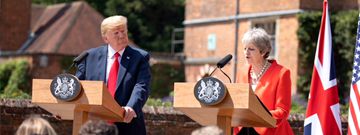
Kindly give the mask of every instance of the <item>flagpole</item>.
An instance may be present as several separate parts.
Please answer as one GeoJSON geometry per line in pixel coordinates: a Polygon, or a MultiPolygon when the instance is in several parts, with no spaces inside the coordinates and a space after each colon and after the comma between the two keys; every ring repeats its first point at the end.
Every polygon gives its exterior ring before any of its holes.
{"type": "Polygon", "coordinates": [[[307,108],[306,113],[306,118],[304,122],[304,134],[307,135],[342,135],[341,125],[340,112],[340,108],[338,92],[335,69],[335,65],[332,50],[332,42],[330,22],[330,18],[328,12],[328,4],[327,0],[324,0],[323,5],[323,10],[317,45],[316,52],[314,60],[314,64],[311,84],[307,108]]]}

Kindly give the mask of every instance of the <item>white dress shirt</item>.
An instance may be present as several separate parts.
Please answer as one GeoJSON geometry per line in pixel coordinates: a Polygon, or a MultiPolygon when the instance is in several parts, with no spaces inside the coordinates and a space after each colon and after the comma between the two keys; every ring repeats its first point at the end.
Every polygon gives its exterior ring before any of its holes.
{"type": "MultiPolygon", "coordinates": [[[[111,68],[113,63],[115,59],[114,54],[116,53],[114,49],[108,44],[108,48],[107,59],[106,74],[106,84],[108,81],[108,79],[111,68]]],[[[121,50],[118,53],[120,54],[119,61],[118,60],[119,64],[120,65],[121,58],[125,49],[125,48],[121,50]]],[[[119,71],[121,70],[119,65],[119,71]]]]}

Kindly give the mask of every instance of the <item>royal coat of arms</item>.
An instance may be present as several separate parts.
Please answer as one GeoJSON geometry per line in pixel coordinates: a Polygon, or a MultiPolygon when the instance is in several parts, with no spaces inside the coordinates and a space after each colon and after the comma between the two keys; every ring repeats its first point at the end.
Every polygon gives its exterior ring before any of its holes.
{"type": "Polygon", "coordinates": [[[198,81],[194,89],[194,94],[197,100],[202,103],[208,105],[213,105],[217,104],[222,101],[226,94],[226,89],[223,83],[219,80],[215,78],[211,77],[207,77],[198,81]]]}
{"type": "Polygon", "coordinates": [[[50,87],[51,87],[51,92],[55,98],[62,100],[69,101],[77,97],[77,96],[80,92],[80,84],[77,78],[74,76],[70,74],[61,74],[57,76],[56,76],[53,80],[50,87]]]}

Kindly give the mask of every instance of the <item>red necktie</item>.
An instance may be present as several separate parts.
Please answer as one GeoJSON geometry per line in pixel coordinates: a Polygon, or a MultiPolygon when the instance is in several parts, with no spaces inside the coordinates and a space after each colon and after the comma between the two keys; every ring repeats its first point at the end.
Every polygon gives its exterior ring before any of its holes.
{"type": "Polygon", "coordinates": [[[120,55],[117,51],[114,55],[114,61],[110,70],[108,81],[108,89],[110,93],[112,96],[113,98],[116,90],[116,86],[118,77],[119,65],[118,59],[120,55]]]}

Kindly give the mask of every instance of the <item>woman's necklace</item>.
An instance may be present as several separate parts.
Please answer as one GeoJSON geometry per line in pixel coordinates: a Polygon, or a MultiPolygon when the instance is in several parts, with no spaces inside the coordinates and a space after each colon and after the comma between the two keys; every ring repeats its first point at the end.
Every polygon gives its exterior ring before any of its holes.
{"type": "Polygon", "coordinates": [[[251,78],[252,82],[252,84],[257,84],[257,83],[263,75],[270,65],[270,64],[266,59],[265,63],[260,72],[258,75],[256,75],[253,69],[254,68],[251,68],[250,73],[251,78]]]}

